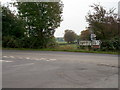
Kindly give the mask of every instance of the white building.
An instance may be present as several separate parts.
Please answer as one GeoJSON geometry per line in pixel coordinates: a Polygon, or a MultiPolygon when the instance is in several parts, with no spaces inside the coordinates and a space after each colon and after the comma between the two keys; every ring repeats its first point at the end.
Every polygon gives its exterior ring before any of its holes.
{"type": "Polygon", "coordinates": [[[120,0],[118,3],[118,18],[120,18],[120,0]]]}

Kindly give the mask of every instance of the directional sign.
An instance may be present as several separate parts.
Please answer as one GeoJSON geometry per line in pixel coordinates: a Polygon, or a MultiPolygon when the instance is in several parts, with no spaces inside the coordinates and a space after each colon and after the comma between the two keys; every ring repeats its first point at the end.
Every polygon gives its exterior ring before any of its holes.
{"type": "Polygon", "coordinates": [[[94,40],[90,43],[92,43],[92,45],[100,45],[101,43],[101,41],[99,40],[94,40]]]}
{"type": "Polygon", "coordinates": [[[79,41],[79,45],[82,46],[91,46],[91,41],[79,41]]]}
{"type": "Polygon", "coordinates": [[[93,40],[91,41],[79,41],[79,45],[82,46],[90,46],[94,48],[100,48],[101,42],[100,40],[93,40]]]}
{"type": "Polygon", "coordinates": [[[96,36],[95,34],[91,34],[90,36],[91,40],[95,40],[96,36]]]}

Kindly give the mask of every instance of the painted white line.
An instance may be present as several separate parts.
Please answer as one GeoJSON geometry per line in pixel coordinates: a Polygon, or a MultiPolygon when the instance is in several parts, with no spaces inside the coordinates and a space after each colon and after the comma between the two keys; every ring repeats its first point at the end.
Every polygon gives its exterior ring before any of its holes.
{"type": "Polygon", "coordinates": [[[7,58],[9,56],[4,56],[2,57],[7,58]]]}
{"type": "Polygon", "coordinates": [[[16,58],[14,56],[10,56],[10,58],[16,58]]]}
{"type": "Polygon", "coordinates": [[[46,58],[40,58],[40,60],[46,60],[46,58]]]}
{"type": "Polygon", "coordinates": [[[58,59],[48,59],[51,61],[56,61],[58,59]]]}
{"type": "Polygon", "coordinates": [[[11,66],[14,67],[23,66],[27,66],[35,64],[33,63],[29,63],[27,64],[23,64],[11,66]]]}
{"type": "Polygon", "coordinates": [[[42,59],[33,59],[39,61],[42,59]]]}
{"type": "Polygon", "coordinates": [[[26,59],[31,59],[28,57],[26,57],[26,59]]]}
{"type": "Polygon", "coordinates": [[[1,62],[13,62],[13,61],[1,60],[0,61],[1,62]]]}
{"type": "Polygon", "coordinates": [[[45,58],[41,58],[38,60],[48,60],[45,58]]]}
{"type": "Polygon", "coordinates": [[[0,60],[0,62],[3,62],[3,60],[0,60]]]}
{"type": "Polygon", "coordinates": [[[12,61],[4,61],[7,62],[14,62],[12,61]]]}

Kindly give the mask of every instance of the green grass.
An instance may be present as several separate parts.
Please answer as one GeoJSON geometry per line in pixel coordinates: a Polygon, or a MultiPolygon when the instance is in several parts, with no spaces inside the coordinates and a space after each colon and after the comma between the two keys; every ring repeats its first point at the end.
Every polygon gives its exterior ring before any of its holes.
{"type": "Polygon", "coordinates": [[[67,42],[56,42],[59,44],[67,44],[67,42]]]}
{"type": "Polygon", "coordinates": [[[106,54],[113,54],[118,55],[118,52],[104,51],[91,51],[93,50],[90,51],[86,49],[87,50],[81,49],[77,49],[76,45],[72,44],[73,45],[61,45],[58,47],[54,48],[50,48],[38,49],[24,48],[3,48],[3,50],[26,50],[39,51],[62,51],[71,52],[75,52],[88,53],[93,53],[106,54]]]}

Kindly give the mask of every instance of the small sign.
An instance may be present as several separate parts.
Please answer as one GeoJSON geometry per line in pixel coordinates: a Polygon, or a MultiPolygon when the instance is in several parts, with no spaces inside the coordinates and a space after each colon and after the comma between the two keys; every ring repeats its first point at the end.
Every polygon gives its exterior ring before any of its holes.
{"type": "Polygon", "coordinates": [[[91,40],[95,40],[96,39],[96,35],[95,34],[91,34],[90,36],[91,40]]]}
{"type": "Polygon", "coordinates": [[[82,46],[91,46],[91,41],[79,41],[79,45],[82,46]]]}
{"type": "Polygon", "coordinates": [[[92,40],[91,44],[92,42],[92,45],[100,45],[101,43],[101,41],[99,40],[92,40]]]}
{"type": "Polygon", "coordinates": [[[90,46],[94,48],[100,48],[101,42],[100,40],[93,40],[91,41],[79,41],[79,45],[82,46],[90,46]]]}

